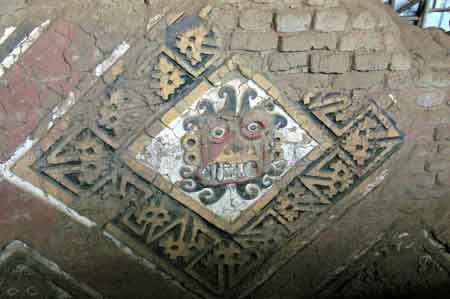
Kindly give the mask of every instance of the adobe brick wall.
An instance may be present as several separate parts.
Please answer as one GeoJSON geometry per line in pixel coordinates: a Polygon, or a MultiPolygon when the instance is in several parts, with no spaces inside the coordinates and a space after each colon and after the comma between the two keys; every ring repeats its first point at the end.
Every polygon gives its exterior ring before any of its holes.
{"type": "MultiPolygon", "coordinates": [[[[450,36],[436,29],[421,30],[405,24],[371,1],[336,0],[236,1],[213,2],[208,18],[217,30],[225,56],[235,54],[250,69],[263,73],[296,105],[307,93],[337,91],[349,94],[355,102],[364,102],[372,98],[395,119],[405,134],[405,143],[400,152],[389,162],[387,179],[360,204],[346,208],[345,213],[338,217],[332,212],[321,218],[313,228],[301,232],[315,239],[251,294],[248,298],[325,298],[335,291],[341,296],[355,293],[369,295],[364,290],[405,288],[411,284],[427,290],[425,286],[444,282],[448,271],[450,235],[449,217],[450,171],[450,36]],[[398,278],[391,281],[367,279],[369,286],[358,287],[373,271],[398,278]],[[410,281],[402,280],[406,272],[414,274],[410,281]]],[[[35,27],[51,16],[52,22],[39,39],[0,79],[0,162],[6,161],[26,139],[45,135],[53,109],[73,92],[79,96],[96,80],[108,85],[123,74],[135,74],[139,66],[118,62],[105,76],[96,79],[93,73],[97,65],[109,56],[122,41],[126,40],[144,53],[152,53],[153,44],[141,48],[150,21],[158,14],[164,14],[169,20],[183,10],[186,15],[197,14],[208,1],[154,1],[147,5],[142,1],[62,1],[40,0],[30,4],[23,0],[0,7],[0,37],[7,26],[21,27],[25,18],[35,27]]],[[[157,294],[169,298],[191,298],[192,294],[179,286],[173,278],[161,274],[161,270],[130,257],[103,235],[102,226],[88,229],[42,200],[0,178],[0,246],[4,247],[15,238],[31,245],[70,273],[109,298],[143,298],[157,294]]],[[[113,210],[106,202],[97,206],[76,202],[73,206],[104,221],[110,220],[106,212],[95,216],[96,209],[113,210]]],[[[142,85],[131,75],[127,83],[132,88],[153,88],[151,80],[142,85]]],[[[168,107],[161,102],[152,102],[152,112],[148,114],[149,119],[168,107]]],[[[0,58],[10,51],[3,43],[0,47],[0,58]]],[[[86,102],[97,104],[101,97],[92,96],[86,102]]],[[[77,113],[93,113],[88,108],[77,113]]]]}

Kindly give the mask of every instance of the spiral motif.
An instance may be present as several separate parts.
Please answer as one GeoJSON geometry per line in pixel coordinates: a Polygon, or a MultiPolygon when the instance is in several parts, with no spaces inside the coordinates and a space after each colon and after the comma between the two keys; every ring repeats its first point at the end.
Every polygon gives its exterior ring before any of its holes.
{"type": "Polygon", "coordinates": [[[211,188],[206,188],[199,192],[199,198],[203,204],[208,205],[212,204],[218,201],[221,198],[217,198],[213,189],[211,188]]]}
{"type": "Polygon", "coordinates": [[[185,179],[181,181],[181,186],[182,190],[186,191],[187,192],[192,192],[196,191],[197,187],[197,183],[192,179],[185,179]]]}

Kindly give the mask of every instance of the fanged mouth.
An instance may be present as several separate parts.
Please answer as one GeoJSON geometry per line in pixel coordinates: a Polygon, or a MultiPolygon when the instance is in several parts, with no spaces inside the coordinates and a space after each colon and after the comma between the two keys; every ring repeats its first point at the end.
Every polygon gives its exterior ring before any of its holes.
{"type": "Polygon", "coordinates": [[[236,182],[244,182],[256,178],[258,175],[258,163],[255,161],[244,161],[246,162],[233,163],[223,162],[211,163],[199,171],[200,178],[208,182],[208,184],[215,185],[219,185],[231,183],[236,182]]]}

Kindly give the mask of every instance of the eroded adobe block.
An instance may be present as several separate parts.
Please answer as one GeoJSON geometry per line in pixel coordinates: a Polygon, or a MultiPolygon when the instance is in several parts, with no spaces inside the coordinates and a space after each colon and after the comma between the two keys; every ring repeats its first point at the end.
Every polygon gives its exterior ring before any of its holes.
{"type": "Polygon", "coordinates": [[[270,30],[272,25],[273,15],[271,11],[266,11],[259,9],[251,9],[249,10],[243,11],[239,17],[239,24],[241,28],[248,30],[259,30],[261,31],[270,30]]]}
{"type": "Polygon", "coordinates": [[[392,59],[390,65],[390,69],[394,71],[405,71],[410,69],[411,67],[411,58],[409,54],[405,52],[397,52],[392,54],[392,59]]]}
{"type": "Polygon", "coordinates": [[[355,51],[357,50],[372,51],[384,50],[384,41],[383,36],[381,33],[370,31],[355,31],[344,34],[341,38],[339,44],[338,49],[342,51],[355,51]]]}
{"type": "Polygon", "coordinates": [[[314,29],[318,31],[328,32],[339,31],[344,31],[347,23],[348,18],[349,18],[347,10],[343,8],[332,8],[334,9],[329,9],[317,10],[314,23],[314,29]]]}
{"type": "Polygon", "coordinates": [[[280,50],[284,52],[304,51],[308,51],[312,49],[325,49],[332,50],[336,49],[337,41],[337,36],[333,33],[324,33],[306,32],[302,32],[295,35],[283,36],[281,37],[280,50]]]}
{"type": "Polygon", "coordinates": [[[302,68],[308,66],[309,58],[309,54],[305,52],[299,52],[297,53],[275,53],[270,56],[268,64],[271,71],[285,71],[302,68]]]}
{"type": "Polygon", "coordinates": [[[273,32],[239,32],[237,31],[233,33],[232,38],[231,45],[231,49],[236,50],[261,51],[273,50],[277,48],[278,36],[273,32]]]}
{"type": "Polygon", "coordinates": [[[326,53],[311,54],[311,71],[314,73],[343,73],[347,72],[350,68],[351,60],[349,54],[345,53],[336,53],[330,52],[332,53],[324,52],[326,53]]]}
{"type": "Polygon", "coordinates": [[[352,21],[352,25],[353,29],[360,30],[371,30],[375,28],[377,24],[376,20],[370,11],[364,10],[361,11],[357,12],[357,14],[353,16],[352,21]]]}
{"type": "Polygon", "coordinates": [[[305,31],[309,30],[311,25],[312,19],[312,12],[308,11],[286,11],[280,13],[276,15],[276,30],[280,32],[287,33],[305,31]]]}
{"type": "Polygon", "coordinates": [[[390,59],[391,55],[384,52],[373,52],[371,53],[356,53],[354,57],[354,69],[360,71],[372,71],[385,70],[388,66],[390,59]]]}

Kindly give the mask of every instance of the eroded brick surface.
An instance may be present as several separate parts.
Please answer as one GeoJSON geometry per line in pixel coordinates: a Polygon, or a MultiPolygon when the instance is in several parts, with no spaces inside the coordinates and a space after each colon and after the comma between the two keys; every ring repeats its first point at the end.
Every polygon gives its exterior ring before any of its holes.
{"type": "Polygon", "coordinates": [[[319,33],[305,32],[294,35],[282,36],[280,46],[281,51],[289,52],[292,51],[308,51],[314,49],[318,50],[321,49],[333,50],[336,49],[337,41],[337,36],[333,33],[319,33]]]}
{"type": "Polygon", "coordinates": [[[1,156],[1,160],[5,161],[36,127],[40,119],[47,114],[53,106],[68,96],[70,91],[77,85],[84,72],[93,67],[100,58],[92,39],[85,38],[84,42],[81,36],[85,35],[78,26],[63,20],[59,20],[54,23],[49,28],[1,79],[0,95],[2,102],[0,116],[0,123],[6,137],[1,156]]]}
{"type": "MultiPolygon", "coordinates": [[[[449,209],[450,169],[448,53],[446,35],[434,31],[426,39],[409,27],[401,27],[379,4],[364,2],[353,8],[349,0],[272,1],[268,0],[215,2],[203,9],[203,1],[175,1],[162,5],[138,0],[129,2],[103,1],[101,6],[83,3],[85,11],[92,11],[92,18],[81,13],[69,22],[59,19],[3,78],[0,118],[1,154],[6,157],[39,125],[37,144],[10,171],[99,225],[87,230],[47,204],[48,199],[35,199],[4,181],[0,183],[2,193],[6,194],[0,219],[5,225],[0,236],[3,245],[15,238],[23,239],[109,298],[140,298],[144,294],[165,294],[169,298],[190,298],[192,293],[206,296],[234,298],[250,292],[250,298],[326,298],[331,294],[365,296],[384,288],[401,290],[405,286],[440,283],[448,278],[449,209]],[[126,39],[131,47],[49,132],[47,113],[73,90],[80,94],[95,82],[92,69],[126,39]],[[103,235],[104,231],[123,242],[150,270],[126,254],[103,235]],[[412,279],[371,279],[374,272],[401,277],[406,268],[412,279]],[[436,50],[424,50],[401,35],[409,33],[436,50]],[[252,160],[276,164],[273,170],[257,164],[251,172],[252,160]],[[262,123],[269,132],[260,136],[254,132],[262,123]],[[223,131],[231,130],[233,138],[221,140],[223,131]],[[107,35],[122,27],[122,35],[107,35]],[[279,157],[287,157],[291,164],[284,165],[279,157]],[[288,170],[277,177],[272,175],[281,169],[288,170]],[[137,19],[138,12],[146,12],[147,16],[137,19]],[[242,137],[238,148],[233,139],[242,137]],[[306,134],[295,140],[302,129],[306,134]],[[302,157],[309,145],[312,151],[302,157]],[[204,171],[194,175],[192,168],[204,171]]],[[[21,11],[24,2],[11,10],[21,11]]]]}
{"type": "MultiPolygon", "coordinates": [[[[356,53],[354,61],[354,69],[361,71],[374,71],[385,70],[388,66],[391,59],[391,55],[387,53],[383,52],[375,53],[356,53]]],[[[394,67],[394,70],[399,70],[398,67],[394,67]]]]}
{"type": "Polygon", "coordinates": [[[231,48],[234,50],[262,51],[273,50],[277,48],[278,37],[275,33],[271,32],[243,32],[235,31],[232,37],[231,48]]]}
{"type": "Polygon", "coordinates": [[[328,32],[333,31],[344,31],[345,29],[348,18],[348,14],[347,10],[340,8],[333,8],[335,9],[321,10],[316,13],[314,24],[314,29],[320,31],[328,32]]]}
{"type": "Polygon", "coordinates": [[[301,52],[297,53],[275,53],[269,57],[269,66],[270,70],[275,71],[280,71],[297,70],[301,72],[305,67],[307,71],[309,63],[309,55],[306,53],[301,52]]]}
{"type": "Polygon", "coordinates": [[[345,73],[350,69],[351,63],[350,55],[343,53],[321,53],[317,54],[313,54],[311,57],[311,71],[314,73],[345,73]]]}
{"type": "Polygon", "coordinates": [[[313,15],[312,11],[287,11],[285,12],[281,12],[276,15],[276,25],[277,31],[287,33],[306,31],[310,29],[311,24],[313,15]]]}
{"type": "Polygon", "coordinates": [[[248,10],[241,13],[239,17],[239,25],[244,29],[252,30],[267,31],[271,29],[272,25],[273,17],[273,13],[270,11],[263,11],[259,9],[251,9],[253,10],[248,10]]]}

